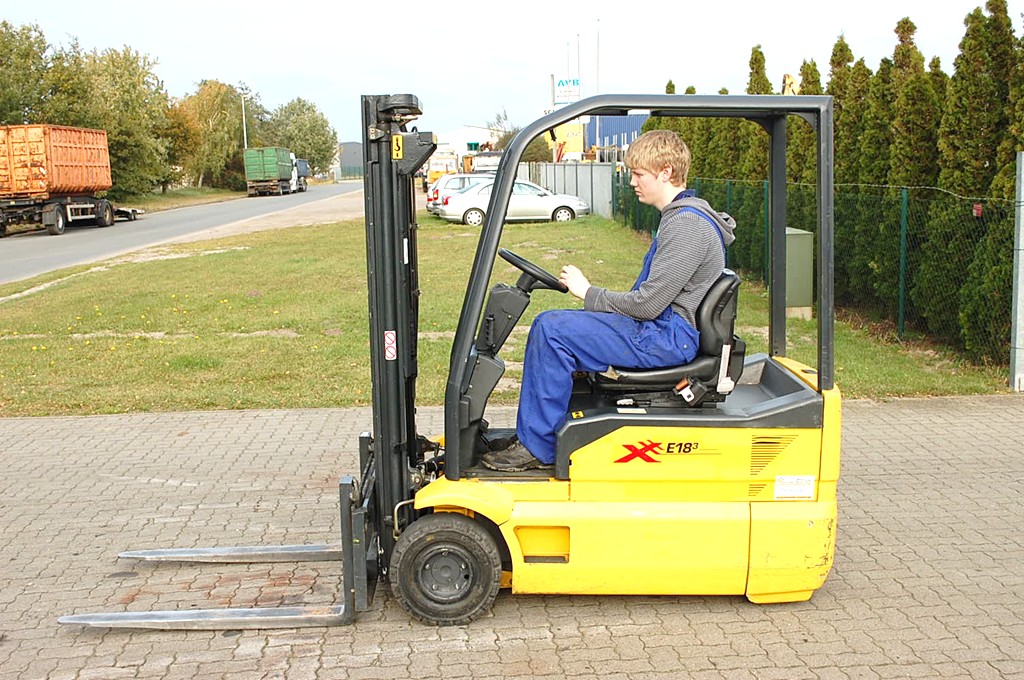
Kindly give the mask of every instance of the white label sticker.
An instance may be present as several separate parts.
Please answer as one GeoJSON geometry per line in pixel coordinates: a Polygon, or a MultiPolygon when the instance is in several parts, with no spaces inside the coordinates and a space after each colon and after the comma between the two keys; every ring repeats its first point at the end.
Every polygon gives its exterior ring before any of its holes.
{"type": "Polygon", "coordinates": [[[397,333],[393,330],[384,331],[384,356],[387,361],[392,361],[397,359],[397,333]]]}
{"type": "Polygon", "coordinates": [[[774,496],[775,500],[794,499],[809,500],[815,497],[816,476],[777,476],[775,480],[774,491],[774,496]]]}
{"type": "Polygon", "coordinates": [[[622,414],[646,414],[647,410],[643,408],[620,407],[616,410],[622,414]]]}

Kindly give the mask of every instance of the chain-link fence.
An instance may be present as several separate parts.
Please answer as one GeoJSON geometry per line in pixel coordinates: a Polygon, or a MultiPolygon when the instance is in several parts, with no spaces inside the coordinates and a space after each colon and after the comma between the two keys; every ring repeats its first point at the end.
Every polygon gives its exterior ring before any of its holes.
{"type": "MultiPolygon", "coordinates": [[[[835,230],[835,304],[874,321],[891,321],[900,337],[911,334],[945,344],[972,360],[1006,364],[1009,356],[1012,315],[1012,277],[1014,238],[1014,206],[1011,200],[958,198],[931,188],[854,185],[836,185],[834,200],[835,230]]],[[[728,250],[728,265],[766,282],[768,271],[768,183],[697,178],[689,186],[716,209],[731,214],[737,221],[736,240],[728,250]]],[[[615,181],[615,219],[634,229],[654,233],[661,215],[654,208],[639,203],[629,184],[628,174],[619,174],[615,181]]],[[[817,229],[817,204],[813,186],[790,184],[787,189],[788,226],[814,233],[817,229]]]]}

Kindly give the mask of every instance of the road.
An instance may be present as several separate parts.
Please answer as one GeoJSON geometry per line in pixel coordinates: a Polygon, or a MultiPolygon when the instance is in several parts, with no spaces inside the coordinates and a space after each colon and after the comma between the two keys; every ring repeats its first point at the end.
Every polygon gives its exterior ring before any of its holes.
{"type": "MultiPolygon", "coordinates": [[[[272,214],[287,221],[292,214],[334,204],[331,200],[347,195],[347,199],[354,199],[353,193],[363,188],[360,180],[334,184],[314,185],[306,193],[233,200],[151,213],[143,216],[134,222],[119,220],[109,228],[90,226],[69,226],[63,235],[54,237],[43,231],[30,232],[0,239],[0,284],[17,281],[62,268],[94,262],[143,248],[172,241],[184,240],[212,232],[222,232],[234,225],[239,225],[254,220],[266,221],[272,214]]],[[[351,219],[351,214],[339,214],[335,219],[351,219]]],[[[351,204],[357,206],[361,215],[361,200],[351,204]]]]}

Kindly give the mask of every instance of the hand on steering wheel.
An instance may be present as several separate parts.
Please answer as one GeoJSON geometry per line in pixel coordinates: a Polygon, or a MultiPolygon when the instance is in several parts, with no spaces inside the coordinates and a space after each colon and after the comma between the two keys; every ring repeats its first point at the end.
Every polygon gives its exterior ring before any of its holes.
{"type": "Polygon", "coordinates": [[[517,284],[517,286],[528,292],[537,288],[554,290],[564,293],[568,293],[568,287],[560,281],[558,277],[535,264],[506,249],[501,248],[498,255],[520,270],[529,278],[525,282],[522,276],[517,284]]]}

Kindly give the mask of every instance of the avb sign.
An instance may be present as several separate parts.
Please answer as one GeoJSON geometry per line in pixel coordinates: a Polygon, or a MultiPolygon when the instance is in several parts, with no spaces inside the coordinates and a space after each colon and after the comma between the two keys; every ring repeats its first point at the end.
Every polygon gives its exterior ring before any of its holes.
{"type": "Polygon", "coordinates": [[[579,78],[560,78],[555,81],[554,98],[554,104],[558,105],[578,102],[581,98],[581,82],[579,78]]]}

